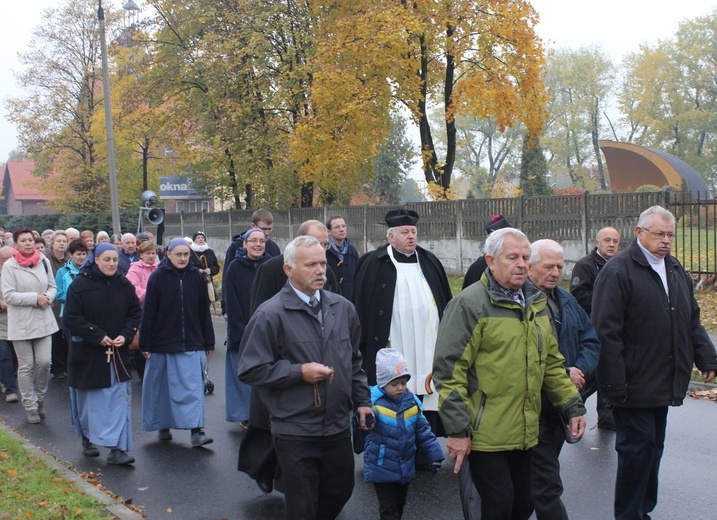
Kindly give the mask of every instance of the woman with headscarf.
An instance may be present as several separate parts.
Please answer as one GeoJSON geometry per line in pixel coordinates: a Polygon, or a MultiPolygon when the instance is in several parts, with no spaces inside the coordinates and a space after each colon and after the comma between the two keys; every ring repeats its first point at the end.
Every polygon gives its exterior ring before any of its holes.
{"type": "Polygon", "coordinates": [[[250,302],[250,291],[256,272],[260,265],[270,258],[265,252],[266,235],[260,228],[251,228],[242,235],[242,246],[238,250],[225,275],[222,292],[224,299],[227,318],[227,347],[225,367],[225,376],[226,420],[230,422],[239,422],[242,427],[246,429],[248,425],[251,387],[238,379],[239,348],[246,325],[251,317],[250,302]]]}
{"type": "Polygon", "coordinates": [[[184,238],[175,238],[168,244],[166,256],[148,282],[142,317],[139,347],[147,361],[143,383],[142,408],[142,422],[144,431],[159,431],[159,440],[172,440],[171,429],[191,429],[190,441],[193,448],[214,442],[204,433],[204,393],[203,370],[214,347],[214,332],[211,318],[206,280],[196,267],[189,265],[190,249],[184,238]]]}
{"type": "Polygon", "coordinates": [[[28,423],[39,424],[45,416],[44,399],[48,386],[51,356],[51,335],[59,329],[51,307],[56,295],[56,287],[50,261],[35,250],[33,232],[28,229],[13,232],[13,240],[15,247],[12,258],[5,262],[2,269],[2,284],[3,298],[8,306],[8,340],[12,341],[18,360],[18,385],[22,398],[22,402],[27,414],[28,423]]]}
{"type": "Polygon", "coordinates": [[[193,234],[190,245],[192,251],[191,260],[192,265],[196,266],[207,278],[208,281],[211,281],[213,277],[219,272],[220,268],[218,260],[214,251],[210,249],[206,241],[206,237],[204,231],[198,231],[193,234]]]}
{"type": "Polygon", "coordinates": [[[110,448],[107,464],[128,465],[136,460],[126,452],[132,450],[131,395],[129,345],[141,321],[141,309],[133,286],[118,270],[118,253],[115,247],[107,242],[96,246],[91,259],[86,262],[67,290],[67,297],[63,313],[64,325],[70,334],[69,375],[72,421],[76,432],[82,439],[83,454],[88,457],[100,456],[98,445],[110,448]]]}

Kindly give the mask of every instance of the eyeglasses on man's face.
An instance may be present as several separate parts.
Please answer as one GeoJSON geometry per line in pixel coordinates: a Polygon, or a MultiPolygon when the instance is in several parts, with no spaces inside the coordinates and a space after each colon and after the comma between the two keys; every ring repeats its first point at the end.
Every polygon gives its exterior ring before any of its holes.
{"type": "Polygon", "coordinates": [[[252,238],[245,241],[250,244],[265,244],[266,242],[266,240],[264,239],[256,238],[252,238]]]}
{"type": "Polygon", "coordinates": [[[675,239],[677,235],[673,232],[654,232],[649,229],[645,227],[641,228],[654,236],[660,238],[660,239],[664,239],[666,238],[670,240],[674,240],[675,239]]]}

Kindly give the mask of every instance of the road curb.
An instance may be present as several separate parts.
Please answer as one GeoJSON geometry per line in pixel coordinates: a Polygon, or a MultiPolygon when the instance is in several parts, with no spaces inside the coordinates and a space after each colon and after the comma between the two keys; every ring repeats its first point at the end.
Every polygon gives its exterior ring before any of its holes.
{"type": "Polygon", "coordinates": [[[9,427],[4,421],[0,421],[0,427],[4,432],[21,443],[24,448],[33,455],[41,459],[50,467],[54,469],[65,479],[73,484],[82,492],[96,499],[104,505],[106,510],[120,520],[144,520],[145,517],[134,511],[125,505],[118,502],[94,485],[87,482],[73,470],[65,466],[26,439],[17,432],[9,427]]]}

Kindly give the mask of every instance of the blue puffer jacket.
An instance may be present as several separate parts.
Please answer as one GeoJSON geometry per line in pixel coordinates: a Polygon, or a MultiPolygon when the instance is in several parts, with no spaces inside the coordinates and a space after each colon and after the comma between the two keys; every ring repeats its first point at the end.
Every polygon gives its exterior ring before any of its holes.
{"type": "Polygon", "coordinates": [[[417,446],[423,448],[431,462],[444,461],[444,454],[423,413],[420,401],[408,389],[398,401],[387,394],[379,386],[372,386],[371,391],[371,398],[376,421],[374,427],[366,439],[364,458],[364,480],[368,483],[407,483],[415,478],[415,470],[414,459],[417,446]]]}

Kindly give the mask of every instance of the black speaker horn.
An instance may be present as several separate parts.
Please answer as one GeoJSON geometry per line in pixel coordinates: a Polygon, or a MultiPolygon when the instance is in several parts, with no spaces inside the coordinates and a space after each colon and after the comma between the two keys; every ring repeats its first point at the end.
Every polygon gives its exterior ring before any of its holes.
{"type": "Polygon", "coordinates": [[[164,215],[163,211],[159,208],[153,208],[148,211],[146,216],[149,222],[154,225],[160,225],[164,220],[164,215]]]}

